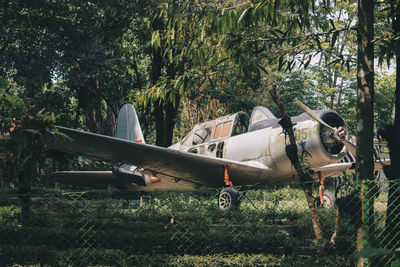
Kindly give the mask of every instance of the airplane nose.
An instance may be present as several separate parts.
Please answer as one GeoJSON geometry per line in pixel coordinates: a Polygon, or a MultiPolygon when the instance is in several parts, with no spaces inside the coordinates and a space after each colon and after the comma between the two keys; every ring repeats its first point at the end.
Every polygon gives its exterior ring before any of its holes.
{"type": "MultiPolygon", "coordinates": [[[[320,134],[321,142],[325,150],[330,154],[339,154],[342,150],[344,148],[344,144],[336,139],[328,129],[322,125],[321,124],[320,130],[320,134]]],[[[332,127],[339,128],[343,131],[343,125],[345,124],[343,119],[340,115],[335,112],[331,111],[326,111],[321,114],[319,114],[320,118],[326,123],[332,127]]]]}

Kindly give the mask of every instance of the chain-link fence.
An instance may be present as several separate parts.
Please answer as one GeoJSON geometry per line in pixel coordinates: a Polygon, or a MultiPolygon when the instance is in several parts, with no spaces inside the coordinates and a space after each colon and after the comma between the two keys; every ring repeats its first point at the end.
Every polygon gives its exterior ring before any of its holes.
{"type": "MultiPolygon", "coordinates": [[[[324,266],[366,264],[388,266],[397,262],[396,250],[400,245],[400,182],[383,180],[384,184],[372,182],[356,182],[346,178],[345,182],[332,184],[330,190],[333,194],[325,194],[328,202],[336,195],[336,208],[318,208],[319,221],[325,239],[319,241],[315,240],[307,203],[300,184],[280,186],[248,191],[239,209],[224,213],[217,208],[217,192],[191,193],[159,193],[131,195],[115,190],[64,193],[57,191],[34,192],[30,197],[30,209],[21,209],[21,197],[10,191],[4,191],[0,197],[0,265],[5,266],[37,264],[55,266],[132,266],[151,265],[186,266],[230,265],[305,266],[320,264],[324,266]]],[[[314,195],[317,195],[318,187],[316,183],[314,195]]]]}

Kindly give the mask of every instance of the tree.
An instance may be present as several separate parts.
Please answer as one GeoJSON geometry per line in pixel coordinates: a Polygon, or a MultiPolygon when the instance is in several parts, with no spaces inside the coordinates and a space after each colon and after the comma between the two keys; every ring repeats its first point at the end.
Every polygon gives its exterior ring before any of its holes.
{"type": "Polygon", "coordinates": [[[34,106],[27,106],[18,96],[2,93],[0,96],[0,120],[2,121],[1,136],[0,140],[3,146],[7,148],[5,157],[9,168],[12,168],[18,178],[18,193],[20,194],[22,213],[22,222],[24,226],[29,220],[29,213],[31,202],[29,194],[30,194],[33,180],[37,174],[39,164],[43,162],[46,156],[43,134],[56,134],[57,132],[53,125],[55,121],[54,114],[44,114],[40,111],[36,111],[34,106]]]}
{"type": "Polygon", "coordinates": [[[83,116],[87,128],[92,131],[113,135],[115,130],[115,123],[119,108],[124,101],[128,91],[133,88],[142,87],[143,76],[138,70],[137,50],[124,37],[132,23],[136,22],[135,14],[141,10],[143,2],[121,1],[72,2],[59,1],[53,2],[41,1],[8,1],[0,3],[0,21],[0,76],[6,78],[12,78],[15,83],[21,87],[20,97],[28,97],[33,101],[38,101],[37,96],[45,88],[51,88],[54,81],[59,84],[63,83],[69,91],[71,97],[77,100],[76,110],[75,127],[77,127],[83,116]]]}
{"type": "Polygon", "coordinates": [[[96,3],[82,2],[71,4],[69,13],[64,14],[65,20],[69,22],[68,30],[64,36],[65,42],[61,59],[61,71],[60,76],[64,84],[71,89],[78,102],[75,123],[76,128],[82,115],[85,120],[85,128],[95,132],[111,135],[115,134],[116,119],[120,107],[125,101],[129,90],[143,86],[143,75],[139,72],[137,50],[131,38],[132,32],[129,27],[141,18],[133,18],[141,8],[141,2],[133,3],[129,1],[101,1],[96,3]]]}
{"type": "Polygon", "coordinates": [[[57,63],[58,56],[56,51],[59,50],[60,41],[54,32],[54,28],[57,28],[57,19],[51,15],[51,11],[57,4],[44,1],[2,1],[0,5],[0,77],[11,77],[15,82],[24,87],[27,97],[33,97],[36,90],[42,87],[44,83],[51,81],[52,71],[57,63]]]}
{"type": "MultiPolygon", "coordinates": [[[[386,59],[387,64],[389,65],[391,60],[395,59],[396,75],[396,83],[394,96],[395,108],[395,114],[393,123],[388,125],[385,129],[380,132],[381,136],[388,140],[388,144],[390,151],[390,156],[391,162],[390,166],[384,167],[385,175],[392,181],[400,178],[400,138],[398,138],[400,135],[400,42],[399,38],[400,34],[400,2],[394,0],[387,3],[382,3],[381,10],[385,11],[386,19],[387,23],[382,23],[381,27],[382,35],[379,45],[379,62],[382,63],[386,59]]],[[[398,218],[398,215],[400,211],[400,185],[393,181],[390,185],[388,197],[388,205],[386,221],[386,231],[400,231],[400,226],[398,218]]],[[[395,248],[398,244],[399,240],[398,236],[388,240],[387,248],[395,248]]]]}
{"type": "Polygon", "coordinates": [[[192,74],[193,67],[197,64],[196,57],[204,51],[203,45],[205,42],[206,34],[205,29],[207,16],[213,7],[211,4],[205,4],[192,1],[165,1],[157,6],[152,14],[153,18],[151,25],[152,34],[151,47],[151,63],[150,86],[139,98],[142,103],[151,108],[155,119],[156,137],[156,144],[160,146],[169,146],[172,142],[173,132],[176,122],[179,109],[182,101],[189,93],[193,84],[192,79],[196,79],[192,74]]]}
{"type": "Polygon", "coordinates": [[[373,168],[374,164],[373,153],[373,143],[374,115],[373,111],[374,95],[374,47],[373,43],[374,35],[374,28],[373,24],[374,20],[374,6],[373,1],[367,0],[359,0],[358,21],[358,33],[357,37],[358,43],[358,57],[357,80],[357,99],[358,97],[357,114],[358,121],[357,128],[357,168],[361,179],[372,180],[373,178],[373,168]]]}
{"type": "MultiPolygon", "coordinates": [[[[374,4],[373,0],[358,0],[358,21],[357,40],[358,44],[357,87],[357,144],[356,167],[356,171],[362,181],[366,181],[363,185],[365,187],[365,196],[360,196],[365,199],[365,211],[369,214],[362,223],[372,228],[373,210],[374,197],[372,188],[373,184],[368,182],[373,181],[374,163],[373,153],[374,121],[374,47],[373,43],[374,35],[374,4]],[[371,186],[370,190],[367,186],[371,186]]],[[[364,232],[362,225],[358,230],[358,249],[361,249],[371,241],[367,237],[369,231],[364,232]]]]}

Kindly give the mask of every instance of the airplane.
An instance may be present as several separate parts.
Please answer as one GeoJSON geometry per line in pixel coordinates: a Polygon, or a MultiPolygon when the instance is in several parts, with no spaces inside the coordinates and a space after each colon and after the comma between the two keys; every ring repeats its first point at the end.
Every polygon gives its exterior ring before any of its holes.
{"type": "MultiPolygon", "coordinates": [[[[153,192],[158,191],[193,191],[214,188],[222,188],[219,194],[218,203],[220,209],[226,211],[238,206],[240,202],[238,187],[244,188],[296,182],[300,180],[286,153],[285,148],[289,141],[277,119],[266,107],[258,106],[254,108],[250,116],[244,112],[238,112],[196,125],[186,136],[177,143],[167,148],[146,144],[134,106],[126,103],[121,109],[118,116],[116,137],[108,136],[57,126],[57,128],[63,135],[46,135],[45,140],[49,149],[80,154],[93,159],[118,162],[110,171],[59,171],[50,174],[54,181],[65,184],[93,186],[98,185],[111,185],[131,191],[153,192]]],[[[345,121],[339,114],[330,110],[313,111],[299,101],[297,103],[305,112],[290,119],[295,125],[295,135],[298,147],[298,154],[306,158],[311,168],[313,178],[341,176],[343,171],[355,169],[354,161],[340,162],[349,151],[355,156],[355,145],[345,138],[345,121]]],[[[320,197],[322,202],[321,190],[320,197]]]]}

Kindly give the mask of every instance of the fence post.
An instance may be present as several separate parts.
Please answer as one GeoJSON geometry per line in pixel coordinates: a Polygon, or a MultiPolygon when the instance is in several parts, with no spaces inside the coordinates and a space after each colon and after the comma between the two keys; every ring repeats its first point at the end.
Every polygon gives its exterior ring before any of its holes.
{"type": "MultiPolygon", "coordinates": [[[[360,194],[361,204],[361,224],[357,231],[357,251],[361,251],[363,249],[371,246],[370,233],[371,233],[370,229],[371,223],[371,213],[370,215],[371,207],[371,201],[370,196],[371,198],[370,190],[369,181],[362,179],[361,182],[361,190],[360,194]]],[[[365,266],[369,266],[369,262],[368,258],[360,258],[357,262],[357,266],[360,267],[365,266]]],[[[373,201],[372,204],[373,206],[373,201]]]]}

